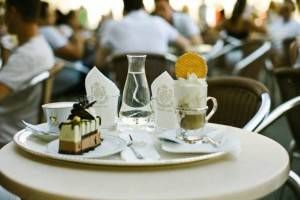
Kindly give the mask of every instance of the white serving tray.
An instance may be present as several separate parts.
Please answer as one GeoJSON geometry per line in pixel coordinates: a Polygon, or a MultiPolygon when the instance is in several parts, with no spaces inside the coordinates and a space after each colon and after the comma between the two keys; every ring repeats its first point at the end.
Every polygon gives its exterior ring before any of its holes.
{"type": "MultiPolygon", "coordinates": [[[[195,162],[199,161],[215,159],[220,157],[226,154],[226,152],[221,152],[205,154],[174,154],[165,152],[161,149],[157,149],[161,157],[161,160],[146,160],[126,161],[122,160],[119,154],[116,154],[111,156],[99,158],[91,158],[83,156],[79,156],[60,154],[56,153],[56,154],[49,152],[48,148],[47,148],[49,141],[44,141],[37,137],[29,130],[24,129],[15,134],[14,139],[15,144],[19,147],[25,151],[30,153],[41,157],[48,158],[65,161],[95,165],[118,166],[137,166],[135,167],[144,166],[157,166],[172,165],[176,165],[195,162]]],[[[118,137],[112,135],[110,137],[118,137]]],[[[159,143],[157,146],[160,147],[159,143]]]]}

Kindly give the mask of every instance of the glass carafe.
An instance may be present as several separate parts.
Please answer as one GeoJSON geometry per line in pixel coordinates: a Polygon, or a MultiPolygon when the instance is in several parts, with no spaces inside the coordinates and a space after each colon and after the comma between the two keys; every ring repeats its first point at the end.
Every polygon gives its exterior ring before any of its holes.
{"type": "Polygon", "coordinates": [[[127,77],[123,91],[122,101],[122,105],[120,111],[120,118],[123,123],[129,125],[147,125],[150,120],[152,112],[150,104],[150,93],[148,84],[145,73],[145,63],[146,55],[127,55],[129,67],[128,65],[128,72],[127,77]]]}

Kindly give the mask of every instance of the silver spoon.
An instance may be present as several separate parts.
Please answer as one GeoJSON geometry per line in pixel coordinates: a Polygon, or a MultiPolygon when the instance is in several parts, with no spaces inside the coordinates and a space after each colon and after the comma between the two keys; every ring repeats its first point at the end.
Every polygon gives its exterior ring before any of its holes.
{"type": "Polygon", "coordinates": [[[183,139],[183,141],[188,143],[190,144],[194,144],[198,142],[209,143],[213,145],[214,147],[218,147],[219,146],[219,142],[218,142],[210,137],[208,136],[184,136],[183,139]]]}
{"type": "Polygon", "coordinates": [[[133,140],[131,135],[129,134],[130,141],[127,145],[132,151],[137,158],[140,159],[144,159],[144,157],[137,151],[136,150],[132,145],[133,145],[133,140]]]}

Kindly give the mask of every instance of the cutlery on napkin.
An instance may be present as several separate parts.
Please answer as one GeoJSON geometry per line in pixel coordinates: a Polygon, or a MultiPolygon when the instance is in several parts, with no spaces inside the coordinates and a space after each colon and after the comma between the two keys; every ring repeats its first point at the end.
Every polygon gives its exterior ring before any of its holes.
{"type": "Polygon", "coordinates": [[[121,158],[126,161],[150,161],[157,160],[161,159],[159,154],[155,148],[154,142],[152,137],[149,133],[140,131],[136,132],[136,130],[134,133],[128,132],[124,132],[120,134],[120,137],[126,141],[129,145],[131,143],[130,138],[130,134],[132,137],[132,144],[130,147],[126,147],[121,153],[121,158]],[[137,157],[135,152],[134,151],[138,152],[143,158],[142,159],[137,157]],[[134,150],[131,149],[133,148],[134,150]]]}

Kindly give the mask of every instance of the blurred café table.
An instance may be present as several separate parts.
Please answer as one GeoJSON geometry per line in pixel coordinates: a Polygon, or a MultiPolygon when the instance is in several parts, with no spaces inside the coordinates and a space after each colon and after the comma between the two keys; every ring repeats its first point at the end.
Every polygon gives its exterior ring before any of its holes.
{"type": "MultiPolygon", "coordinates": [[[[213,45],[209,44],[198,44],[200,45],[196,45],[190,46],[188,50],[186,51],[190,51],[195,52],[203,56],[207,54],[213,49],[213,45]]],[[[177,46],[172,46],[172,44],[169,48],[168,53],[172,54],[177,56],[182,55],[183,52],[179,50],[179,49],[175,47],[177,46]]]]}
{"type": "Polygon", "coordinates": [[[265,136],[245,131],[237,128],[215,124],[209,124],[213,127],[237,136],[241,143],[241,152],[239,156],[235,157],[227,155],[213,159],[199,161],[183,164],[163,166],[111,166],[80,164],[35,156],[24,151],[12,142],[0,149],[0,184],[23,199],[162,199],[188,199],[225,200],[240,199],[247,200],[260,198],[274,191],[284,184],[288,177],[289,169],[289,160],[288,153],[281,145],[265,136]]]}
{"type": "Polygon", "coordinates": [[[198,44],[200,45],[195,45],[190,47],[189,51],[197,52],[198,53],[202,55],[202,54],[206,54],[210,52],[212,50],[213,46],[209,44],[198,44]]]}

